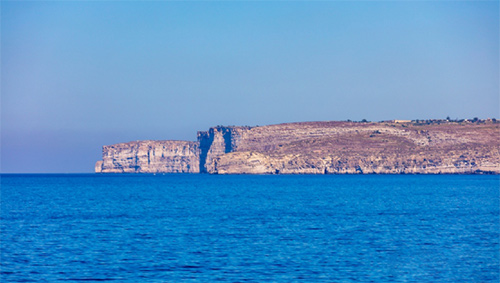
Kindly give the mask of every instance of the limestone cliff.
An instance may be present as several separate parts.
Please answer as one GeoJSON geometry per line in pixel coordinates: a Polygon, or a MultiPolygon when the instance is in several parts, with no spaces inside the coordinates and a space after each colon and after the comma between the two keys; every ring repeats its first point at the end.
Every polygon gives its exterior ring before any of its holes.
{"type": "Polygon", "coordinates": [[[409,123],[402,125],[395,123],[312,122],[275,125],[253,128],[245,133],[245,138],[241,140],[237,151],[214,158],[215,167],[207,172],[220,174],[243,173],[273,174],[278,173],[286,174],[371,173],[455,173],[500,172],[499,131],[499,124],[465,124],[451,123],[435,125],[421,125],[409,123]]]}
{"type": "Polygon", "coordinates": [[[198,142],[200,146],[200,172],[214,172],[217,170],[214,161],[220,156],[237,150],[244,135],[247,131],[251,129],[250,127],[214,127],[206,131],[202,131],[198,132],[198,142]]]}
{"type": "Polygon", "coordinates": [[[109,173],[157,173],[161,172],[178,173],[199,173],[199,156],[198,143],[185,141],[138,141],[134,142],[122,143],[103,147],[103,160],[96,163],[96,172],[109,173]]]}
{"type": "Polygon", "coordinates": [[[198,142],[164,141],[147,141],[126,143],[103,147],[103,161],[96,163],[96,172],[145,172],[192,173],[205,172],[215,174],[304,174],[385,173],[389,174],[410,173],[500,173],[499,124],[493,121],[480,123],[436,123],[432,124],[383,122],[375,123],[333,122],[318,122],[294,123],[256,127],[215,127],[203,132],[198,132],[198,142]]]}

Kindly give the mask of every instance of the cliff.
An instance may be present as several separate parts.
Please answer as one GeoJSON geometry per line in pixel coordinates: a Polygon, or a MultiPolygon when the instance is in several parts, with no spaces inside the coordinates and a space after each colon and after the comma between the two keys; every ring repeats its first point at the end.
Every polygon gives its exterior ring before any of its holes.
{"type": "Polygon", "coordinates": [[[489,121],[481,123],[453,123],[449,122],[429,124],[381,122],[376,123],[338,122],[314,122],[282,124],[257,127],[216,127],[198,133],[198,142],[166,141],[148,141],[125,143],[103,147],[103,160],[96,163],[96,172],[146,172],[191,173],[205,172],[213,174],[304,174],[385,173],[389,174],[410,173],[432,174],[443,173],[500,173],[499,123],[489,121]]]}
{"type": "Polygon", "coordinates": [[[96,163],[95,171],[98,173],[155,173],[159,172],[180,173],[199,173],[199,156],[198,143],[185,141],[137,141],[133,142],[123,143],[103,147],[103,160],[96,163]]]}
{"type": "Polygon", "coordinates": [[[251,129],[250,127],[215,127],[208,130],[210,131],[202,131],[198,132],[198,142],[200,146],[200,172],[207,172],[212,173],[217,172],[216,163],[217,158],[225,154],[237,151],[245,133],[251,129]]]}

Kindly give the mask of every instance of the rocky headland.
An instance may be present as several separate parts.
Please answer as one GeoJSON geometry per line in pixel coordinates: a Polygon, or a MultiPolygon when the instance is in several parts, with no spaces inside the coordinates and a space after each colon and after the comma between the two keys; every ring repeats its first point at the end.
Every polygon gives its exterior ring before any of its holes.
{"type": "Polygon", "coordinates": [[[494,120],[488,120],[452,122],[445,120],[431,122],[397,121],[382,122],[314,122],[292,123],[254,127],[220,126],[199,132],[197,141],[139,141],[103,146],[103,160],[96,163],[95,171],[99,173],[199,173],[222,174],[415,174],[449,174],[500,173],[500,123],[494,120]]]}

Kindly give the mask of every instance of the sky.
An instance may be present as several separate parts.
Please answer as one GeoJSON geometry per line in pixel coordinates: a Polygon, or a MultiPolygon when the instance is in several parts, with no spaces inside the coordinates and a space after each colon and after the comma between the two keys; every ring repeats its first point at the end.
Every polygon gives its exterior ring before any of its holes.
{"type": "Polygon", "coordinates": [[[196,132],[218,125],[264,125],[299,121],[420,119],[441,118],[499,118],[499,1],[353,1],[272,1],[204,2],[128,1],[1,1],[1,154],[0,173],[92,173],[95,162],[101,158],[102,145],[139,140],[196,140],[196,132]]]}

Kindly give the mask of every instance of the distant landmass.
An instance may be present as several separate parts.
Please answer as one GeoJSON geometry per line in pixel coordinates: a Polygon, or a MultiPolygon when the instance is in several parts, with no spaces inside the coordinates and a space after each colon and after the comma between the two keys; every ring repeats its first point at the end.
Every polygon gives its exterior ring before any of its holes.
{"type": "Polygon", "coordinates": [[[255,127],[243,126],[219,126],[198,132],[198,141],[154,141],[150,140],[129,142],[103,146],[103,159],[95,164],[95,173],[199,173],[222,174],[446,174],[500,174],[500,123],[494,119],[481,120],[476,118],[472,120],[451,121],[447,120],[398,120],[378,122],[344,122],[339,121],[290,123],[255,127]]]}

